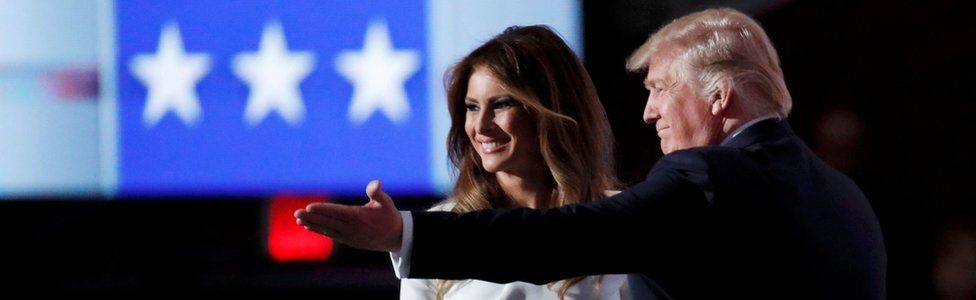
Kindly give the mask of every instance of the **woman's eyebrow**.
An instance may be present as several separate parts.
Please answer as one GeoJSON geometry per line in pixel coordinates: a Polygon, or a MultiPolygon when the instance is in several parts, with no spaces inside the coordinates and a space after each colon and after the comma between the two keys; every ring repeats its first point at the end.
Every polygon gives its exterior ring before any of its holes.
{"type": "Polygon", "coordinates": [[[496,95],[489,98],[489,102],[493,102],[501,100],[508,100],[512,98],[510,95],[504,94],[500,94],[502,95],[496,95]]]}

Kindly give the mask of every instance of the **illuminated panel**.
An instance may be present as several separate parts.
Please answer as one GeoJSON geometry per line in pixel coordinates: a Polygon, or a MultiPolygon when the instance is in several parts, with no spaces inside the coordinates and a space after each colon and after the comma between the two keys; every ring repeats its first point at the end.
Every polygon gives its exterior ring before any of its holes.
{"type": "Polygon", "coordinates": [[[325,261],[331,253],[333,248],[333,240],[325,236],[313,233],[296,224],[294,214],[295,210],[306,207],[310,203],[328,201],[324,196],[308,197],[283,195],[273,198],[268,208],[268,225],[267,248],[272,259],[278,262],[301,261],[325,261]]]}

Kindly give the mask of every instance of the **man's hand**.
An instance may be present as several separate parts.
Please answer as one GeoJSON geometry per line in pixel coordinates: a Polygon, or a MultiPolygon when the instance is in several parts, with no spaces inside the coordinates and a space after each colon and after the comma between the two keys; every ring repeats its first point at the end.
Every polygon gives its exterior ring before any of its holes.
{"type": "Polygon", "coordinates": [[[303,226],[308,230],[328,236],[339,242],[357,248],[370,250],[391,252],[400,250],[402,239],[402,223],[401,216],[389,195],[382,191],[380,181],[374,180],[367,185],[366,192],[370,202],[362,206],[353,206],[330,203],[314,203],[296,211],[297,224],[303,226]]]}

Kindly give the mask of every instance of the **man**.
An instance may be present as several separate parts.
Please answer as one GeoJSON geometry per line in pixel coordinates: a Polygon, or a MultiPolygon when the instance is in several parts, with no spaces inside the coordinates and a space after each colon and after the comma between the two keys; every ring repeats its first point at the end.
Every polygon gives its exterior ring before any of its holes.
{"type": "Polygon", "coordinates": [[[652,279],[670,296],[680,299],[740,297],[767,299],[884,299],[885,254],[879,224],[862,192],[850,179],[825,164],[794,134],[785,120],[792,106],[775,49],[761,27],[749,17],[732,9],[713,9],[694,13],[671,22],[648,39],[628,60],[629,70],[647,69],[645,84],[650,92],[643,117],[646,123],[656,125],[664,155],[644,181],[608,199],[547,210],[514,209],[482,211],[463,214],[424,212],[398,213],[389,196],[383,193],[378,182],[371,182],[366,191],[372,201],[361,207],[317,203],[295,213],[299,224],[355,247],[393,252],[400,277],[457,279],[472,278],[499,282],[522,281],[541,283],[587,274],[637,273],[636,279],[652,279]]]}

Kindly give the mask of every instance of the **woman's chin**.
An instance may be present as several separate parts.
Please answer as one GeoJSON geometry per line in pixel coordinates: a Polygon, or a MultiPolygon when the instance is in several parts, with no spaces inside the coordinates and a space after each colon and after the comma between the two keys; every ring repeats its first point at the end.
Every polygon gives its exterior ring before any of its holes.
{"type": "Polygon", "coordinates": [[[486,172],[491,173],[496,173],[500,171],[502,171],[502,167],[500,163],[499,162],[489,161],[483,161],[483,168],[486,172]]]}
{"type": "Polygon", "coordinates": [[[486,166],[488,165],[484,166],[484,170],[489,173],[493,173],[491,174],[498,172],[498,168],[493,166],[486,166]]]}

